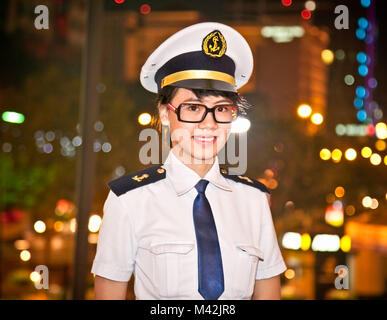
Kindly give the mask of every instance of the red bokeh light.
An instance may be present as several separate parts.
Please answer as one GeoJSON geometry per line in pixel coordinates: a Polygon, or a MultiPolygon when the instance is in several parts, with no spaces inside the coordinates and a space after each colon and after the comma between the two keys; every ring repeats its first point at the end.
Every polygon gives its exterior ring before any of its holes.
{"type": "Polygon", "coordinates": [[[125,0],[114,0],[117,4],[121,4],[125,2],[125,0]]]}
{"type": "Polygon", "coordinates": [[[368,124],[366,127],[366,134],[369,136],[373,136],[375,133],[375,128],[372,124],[368,124]]]}
{"type": "Polygon", "coordinates": [[[140,12],[141,14],[146,15],[150,13],[151,12],[151,8],[150,5],[146,4],[142,4],[140,8],[140,12]]]}
{"type": "Polygon", "coordinates": [[[291,5],[292,4],[292,0],[281,0],[283,6],[287,6],[286,7],[291,5]]]}
{"type": "Polygon", "coordinates": [[[303,10],[302,10],[301,14],[302,18],[307,20],[311,18],[311,12],[309,10],[305,9],[303,10]]]}

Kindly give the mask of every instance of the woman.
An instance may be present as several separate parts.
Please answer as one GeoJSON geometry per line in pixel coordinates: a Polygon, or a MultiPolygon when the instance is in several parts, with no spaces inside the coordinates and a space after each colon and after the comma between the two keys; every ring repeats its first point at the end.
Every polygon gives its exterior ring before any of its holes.
{"type": "Polygon", "coordinates": [[[171,131],[172,148],[163,166],[155,166],[115,180],[109,183],[110,191],[104,206],[104,216],[92,271],[95,275],[95,299],[125,299],[128,280],[135,274],[135,294],[137,299],[280,299],[280,275],[286,268],[278,246],[269,206],[266,187],[252,178],[229,175],[225,169],[220,169],[217,155],[227,141],[230,133],[231,123],[245,107],[245,103],[236,90],[247,82],[252,72],[253,63],[251,50],[243,37],[231,27],[217,23],[200,23],[179,31],[158,47],[143,66],[140,78],[143,85],[147,90],[158,93],[158,107],[161,123],[171,131]]]}

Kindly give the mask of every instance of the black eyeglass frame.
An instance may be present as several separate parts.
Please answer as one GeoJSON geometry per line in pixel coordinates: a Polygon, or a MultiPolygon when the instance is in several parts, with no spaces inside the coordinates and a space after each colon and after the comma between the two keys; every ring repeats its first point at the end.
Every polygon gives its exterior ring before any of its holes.
{"type": "Polygon", "coordinates": [[[167,104],[167,105],[169,109],[175,112],[179,121],[181,122],[190,123],[199,123],[203,121],[206,117],[208,113],[212,113],[214,121],[217,123],[224,124],[228,124],[230,123],[238,117],[238,109],[239,108],[234,105],[230,104],[225,104],[215,105],[214,107],[210,108],[203,104],[189,103],[184,103],[180,104],[177,108],[170,103],[167,104]],[[199,121],[192,121],[182,120],[180,116],[180,112],[181,108],[185,105],[190,105],[201,106],[205,107],[205,112],[203,115],[202,119],[199,121]],[[217,121],[215,114],[215,111],[217,107],[233,107],[235,112],[236,112],[236,116],[233,120],[224,122],[225,121],[217,121]]]}

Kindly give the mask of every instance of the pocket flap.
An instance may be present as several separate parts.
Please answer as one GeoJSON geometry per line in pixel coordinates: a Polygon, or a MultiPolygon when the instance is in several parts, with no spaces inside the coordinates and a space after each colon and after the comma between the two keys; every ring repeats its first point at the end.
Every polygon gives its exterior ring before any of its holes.
{"type": "Polygon", "coordinates": [[[264,256],[262,252],[262,251],[257,248],[253,246],[247,245],[237,245],[237,248],[245,252],[250,255],[258,257],[260,260],[264,260],[264,256]]]}
{"type": "Polygon", "coordinates": [[[155,244],[151,245],[150,250],[153,254],[173,253],[180,254],[186,254],[192,250],[194,246],[194,244],[190,243],[164,243],[160,244],[155,244]]]}

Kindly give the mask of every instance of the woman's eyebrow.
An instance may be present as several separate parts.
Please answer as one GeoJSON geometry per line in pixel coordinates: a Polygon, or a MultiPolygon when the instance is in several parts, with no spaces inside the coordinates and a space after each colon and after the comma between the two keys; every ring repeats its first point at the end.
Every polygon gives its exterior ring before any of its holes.
{"type": "Polygon", "coordinates": [[[218,101],[214,104],[216,105],[220,103],[223,103],[224,102],[228,104],[232,104],[232,102],[228,99],[223,99],[218,101]]]}
{"type": "MultiPolygon", "coordinates": [[[[183,103],[190,102],[198,102],[202,104],[204,104],[203,100],[202,100],[198,98],[189,98],[185,100],[184,99],[183,103]]],[[[232,102],[228,99],[222,99],[220,100],[215,102],[214,105],[218,105],[219,103],[223,103],[232,104],[232,102]]]]}
{"type": "Polygon", "coordinates": [[[202,104],[202,100],[201,99],[192,97],[193,98],[189,98],[183,101],[183,103],[188,102],[201,102],[202,104]]]}

